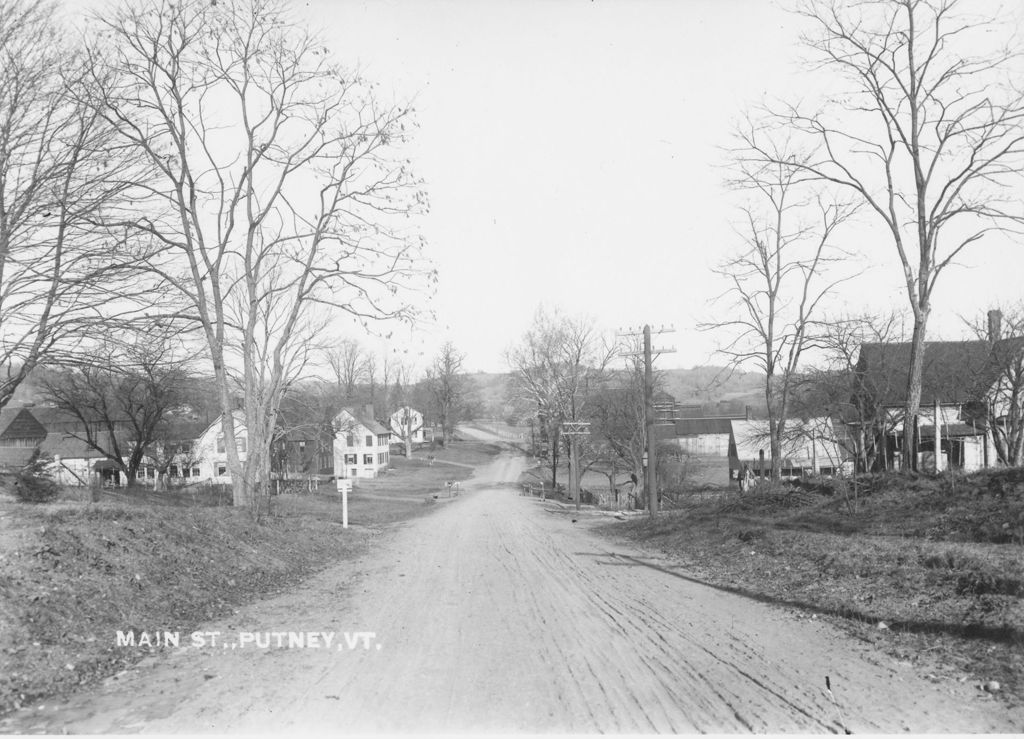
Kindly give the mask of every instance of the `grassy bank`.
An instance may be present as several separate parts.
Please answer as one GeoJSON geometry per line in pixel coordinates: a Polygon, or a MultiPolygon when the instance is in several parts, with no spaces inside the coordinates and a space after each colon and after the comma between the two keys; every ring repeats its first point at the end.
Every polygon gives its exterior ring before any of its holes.
{"type": "Polygon", "coordinates": [[[473,470],[395,459],[393,469],[380,479],[359,481],[349,500],[350,529],[342,530],[340,498],[326,485],[316,494],[274,496],[270,518],[262,525],[255,525],[246,511],[191,503],[188,496],[119,493],[97,503],[66,501],[34,505],[0,501],[0,713],[115,673],[144,653],[115,647],[115,631],[189,631],[258,598],[290,588],[318,570],[365,552],[393,524],[435,509],[433,498],[449,479],[468,479],[473,470]]]}
{"type": "Polygon", "coordinates": [[[733,491],[684,499],[680,507],[652,520],[646,517],[605,526],[603,532],[665,552],[700,580],[761,600],[800,607],[805,615],[831,614],[843,617],[846,626],[901,659],[916,661],[933,673],[948,672],[980,682],[999,681],[1001,695],[1016,702],[1024,697],[1024,471],[1011,470],[943,478],[880,476],[861,478],[857,488],[827,483],[743,495],[733,491]]]}
{"type": "Polygon", "coordinates": [[[449,469],[456,466],[474,466],[486,463],[492,459],[503,449],[500,445],[486,442],[453,440],[449,442],[447,446],[433,445],[425,445],[413,451],[413,459],[426,462],[432,458],[435,464],[441,464],[449,469]]]}

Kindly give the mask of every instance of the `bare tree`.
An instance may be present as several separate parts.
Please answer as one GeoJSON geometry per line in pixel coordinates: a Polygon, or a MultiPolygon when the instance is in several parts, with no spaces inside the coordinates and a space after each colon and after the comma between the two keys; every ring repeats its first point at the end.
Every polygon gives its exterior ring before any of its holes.
{"type": "MultiPolygon", "coordinates": [[[[644,476],[643,456],[647,446],[643,357],[635,351],[627,360],[625,369],[617,372],[609,382],[595,393],[588,408],[589,416],[593,420],[591,432],[596,454],[601,454],[605,474],[609,476],[609,487],[613,490],[613,481],[619,465],[629,472],[634,482],[633,494],[637,496],[638,507],[646,507],[643,486],[637,484],[644,476]]],[[[654,376],[655,391],[662,388],[663,376],[656,372],[654,376]]]]}
{"type": "MultiPolygon", "coordinates": [[[[898,420],[889,411],[886,400],[895,395],[903,381],[901,374],[905,367],[884,365],[889,354],[880,352],[874,359],[882,364],[869,369],[860,362],[864,345],[901,343],[905,338],[905,317],[897,311],[882,315],[869,313],[830,316],[822,321],[823,330],[819,337],[821,360],[818,365],[800,373],[794,385],[793,414],[805,419],[826,417],[840,423],[843,430],[833,425],[834,436],[829,439],[839,445],[855,460],[858,472],[884,469],[888,463],[884,439],[896,429],[898,420]]],[[[811,428],[811,432],[822,436],[821,429],[811,428]]]]}
{"type": "Polygon", "coordinates": [[[990,342],[990,360],[989,387],[980,387],[979,408],[972,408],[978,421],[984,424],[990,434],[999,463],[1008,466],[1024,466],[1024,302],[990,311],[987,321],[967,322],[973,333],[980,339],[990,342]]]}
{"type": "Polygon", "coordinates": [[[769,113],[772,125],[781,125],[803,138],[811,152],[806,159],[785,160],[764,145],[760,129],[752,126],[745,139],[752,157],[776,162],[802,176],[834,183],[858,197],[883,228],[899,261],[914,322],[911,360],[904,411],[907,454],[903,465],[917,466],[916,418],[919,412],[926,331],[937,279],[970,245],[1020,217],[1019,179],[1024,161],[1024,92],[1014,88],[1019,53],[1006,38],[1001,18],[979,19],[966,16],[966,4],[958,0],[808,0],[799,12],[813,28],[804,38],[818,68],[838,74],[844,85],[817,110],[801,105],[786,105],[769,113]]]}
{"type": "Polygon", "coordinates": [[[92,44],[89,68],[111,70],[109,76],[92,79],[100,110],[126,146],[160,172],[153,182],[132,189],[137,206],[123,212],[120,225],[150,247],[147,266],[177,292],[205,339],[218,389],[235,503],[251,505],[258,517],[266,500],[271,445],[282,395],[301,372],[329,318],[344,313],[364,323],[383,318],[410,320],[416,315],[405,290],[430,277],[420,258],[420,239],[411,234],[404,217],[425,207],[425,197],[395,149],[408,137],[409,109],[380,104],[363,79],[336,66],[319,38],[288,20],[285,6],[273,0],[138,0],[95,19],[104,28],[92,44]],[[235,450],[235,392],[241,393],[249,450],[243,464],[235,450]]]}
{"type": "Polygon", "coordinates": [[[341,405],[354,404],[357,387],[367,376],[369,355],[358,341],[353,339],[342,339],[326,349],[326,360],[331,370],[338,394],[341,396],[341,405]]]}
{"type": "Polygon", "coordinates": [[[550,312],[541,307],[535,314],[533,324],[517,344],[506,351],[506,360],[512,372],[509,392],[526,408],[537,415],[545,429],[551,452],[552,485],[556,487],[561,425],[564,421],[581,421],[585,419],[588,404],[605,377],[605,371],[615,352],[615,347],[608,343],[589,318],[564,316],[557,311],[550,312]]]}
{"type": "Polygon", "coordinates": [[[833,278],[830,270],[847,255],[833,244],[835,231],[854,211],[853,206],[830,199],[827,194],[803,181],[799,170],[781,162],[798,161],[795,154],[786,153],[788,142],[777,145],[763,144],[768,155],[759,160],[740,150],[734,187],[751,194],[752,202],[742,208],[745,246],[739,254],[723,262],[716,270],[730,285],[723,297],[729,301],[729,317],[707,322],[700,328],[731,333],[721,352],[728,358],[730,368],[752,365],[764,372],[772,480],[778,480],[782,463],[781,446],[795,379],[803,353],[816,345],[821,301],[850,274],[833,278]]]}
{"type": "Polygon", "coordinates": [[[460,419],[459,412],[466,395],[466,383],[463,366],[465,354],[458,351],[452,342],[448,341],[443,344],[439,352],[426,372],[426,385],[432,399],[437,418],[442,430],[442,443],[447,445],[452,438],[455,427],[460,419]]]}
{"type": "Polygon", "coordinates": [[[0,374],[0,408],[8,402],[20,384],[42,360],[52,364],[73,354],[81,339],[96,325],[130,311],[140,286],[127,284],[118,268],[125,251],[99,224],[104,208],[119,197],[123,188],[118,181],[129,169],[129,164],[112,140],[112,132],[99,115],[72,94],[83,71],[79,52],[66,44],[55,3],[36,0],[0,0],[0,374]]]}
{"type": "MultiPolygon", "coordinates": [[[[412,383],[410,367],[403,362],[391,360],[384,366],[389,366],[395,380],[393,385],[388,392],[387,407],[391,412],[402,411],[401,421],[398,425],[398,431],[392,426],[391,428],[399,440],[403,442],[406,458],[411,457],[413,437],[416,430],[422,430],[425,425],[425,418],[422,419],[418,427],[414,420],[410,404],[412,383]]],[[[389,425],[391,413],[387,413],[389,425]]],[[[421,407],[420,414],[424,413],[421,407]]]]}
{"type": "Polygon", "coordinates": [[[45,380],[41,389],[44,400],[75,418],[79,429],[68,433],[103,455],[125,474],[129,485],[135,480],[140,466],[164,435],[172,411],[185,403],[189,376],[181,355],[175,352],[173,342],[146,335],[127,341],[122,338],[108,340],[92,348],[87,361],[45,380]]]}

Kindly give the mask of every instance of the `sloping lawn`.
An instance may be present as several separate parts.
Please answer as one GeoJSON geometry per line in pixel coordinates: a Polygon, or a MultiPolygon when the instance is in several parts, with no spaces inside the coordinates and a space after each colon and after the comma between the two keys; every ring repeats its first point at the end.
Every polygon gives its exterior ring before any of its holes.
{"type": "Polygon", "coordinates": [[[343,530],[340,495],[326,483],[314,494],[272,496],[271,513],[262,525],[255,524],[248,512],[178,492],[116,491],[97,503],[67,500],[43,504],[24,504],[0,497],[0,713],[116,672],[142,656],[143,650],[116,648],[115,631],[191,631],[205,621],[228,614],[240,605],[291,587],[323,568],[362,554],[394,524],[438,508],[433,496],[445,491],[446,480],[470,478],[473,469],[397,459],[389,473],[375,480],[360,480],[349,501],[350,528],[343,530]]]}
{"type": "Polygon", "coordinates": [[[892,475],[861,478],[855,497],[851,487],[824,482],[774,491],[764,490],[743,496],[732,490],[714,498],[692,499],[652,520],[647,517],[605,525],[600,531],[665,552],[687,572],[706,582],[762,600],[795,606],[807,614],[841,615],[849,627],[901,658],[927,662],[931,671],[949,670],[981,683],[994,679],[1001,684],[1000,694],[1012,701],[1024,700],[1024,470],[1006,470],[937,478],[892,475]]]}

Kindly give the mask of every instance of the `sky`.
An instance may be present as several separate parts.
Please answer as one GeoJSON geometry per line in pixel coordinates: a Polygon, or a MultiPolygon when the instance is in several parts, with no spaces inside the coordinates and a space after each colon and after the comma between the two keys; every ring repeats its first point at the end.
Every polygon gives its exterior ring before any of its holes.
{"type": "MultiPolygon", "coordinates": [[[[677,350],[658,359],[663,369],[723,362],[714,352],[723,335],[698,330],[697,324],[723,316],[727,303],[714,302],[727,286],[711,269],[739,246],[735,200],[724,186],[725,145],[744,110],[767,97],[799,97],[809,77],[800,60],[797,20],[770,0],[571,0],[471,2],[467,0],[312,0],[295,6],[345,66],[358,67],[385,99],[412,103],[419,130],[406,150],[429,193],[431,208],[420,224],[441,279],[431,307],[437,317],[398,337],[403,349],[423,365],[446,339],[467,355],[465,366],[470,371],[505,371],[502,353],[524,333],[540,303],[589,317],[608,332],[648,324],[675,328],[655,343],[677,350]]],[[[996,236],[972,249],[938,285],[930,338],[957,338],[964,330],[959,316],[980,314],[997,303],[1017,301],[1024,254],[1014,241],[996,236]]],[[[834,304],[850,310],[902,308],[907,301],[893,247],[863,223],[842,233],[843,245],[859,255],[866,272],[833,296],[834,304]]]]}

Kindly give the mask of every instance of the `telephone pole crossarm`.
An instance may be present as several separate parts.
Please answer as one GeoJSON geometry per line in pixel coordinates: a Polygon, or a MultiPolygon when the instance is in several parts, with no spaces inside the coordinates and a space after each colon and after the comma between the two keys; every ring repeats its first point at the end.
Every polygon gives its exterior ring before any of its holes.
{"type": "Polygon", "coordinates": [[[577,512],[581,509],[580,480],[578,465],[578,450],[577,437],[590,435],[590,422],[572,421],[563,421],[560,426],[562,434],[569,437],[570,451],[570,461],[569,465],[570,478],[569,482],[570,492],[575,500],[577,512]]]}

